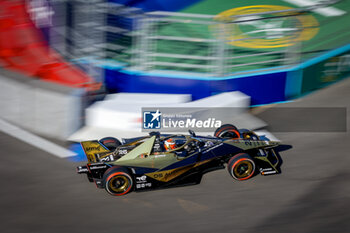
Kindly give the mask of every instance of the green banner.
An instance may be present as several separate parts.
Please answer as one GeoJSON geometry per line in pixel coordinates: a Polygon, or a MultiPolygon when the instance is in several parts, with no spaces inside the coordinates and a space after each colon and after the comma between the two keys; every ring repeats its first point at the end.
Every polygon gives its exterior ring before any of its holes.
{"type": "Polygon", "coordinates": [[[312,65],[308,67],[303,70],[303,76],[302,87],[301,94],[305,93],[321,88],[341,79],[349,76],[350,70],[350,51],[348,51],[336,56],[328,59],[319,63],[312,65]]]}

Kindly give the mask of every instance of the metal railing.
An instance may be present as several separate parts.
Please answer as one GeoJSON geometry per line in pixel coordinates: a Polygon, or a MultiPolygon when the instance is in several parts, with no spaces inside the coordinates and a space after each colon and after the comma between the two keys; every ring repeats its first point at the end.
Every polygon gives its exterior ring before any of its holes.
{"type": "Polygon", "coordinates": [[[92,57],[102,63],[106,60],[115,62],[121,68],[138,70],[146,72],[159,71],[200,73],[209,76],[219,76],[250,72],[257,69],[273,69],[277,67],[295,64],[300,61],[302,41],[298,37],[301,31],[310,30],[316,26],[311,24],[303,25],[299,22],[301,17],[306,17],[311,9],[303,8],[274,11],[237,15],[226,17],[211,15],[156,11],[146,13],[139,9],[99,0],[75,0],[67,2],[73,10],[72,22],[66,30],[67,42],[65,53],[73,58],[87,58],[92,57]]]}

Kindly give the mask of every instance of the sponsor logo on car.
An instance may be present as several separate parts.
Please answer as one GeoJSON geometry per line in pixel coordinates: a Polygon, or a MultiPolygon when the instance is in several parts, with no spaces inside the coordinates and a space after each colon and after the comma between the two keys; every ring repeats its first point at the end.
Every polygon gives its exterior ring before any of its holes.
{"type": "Polygon", "coordinates": [[[182,167],[169,170],[157,172],[150,173],[146,174],[148,176],[159,181],[166,182],[175,178],[184,173],[193,167],[193,165],[189,165],[189,166],[182,167]]]}
{"type": "Polygon", "coordinates": [[[100,148],[96,146],[97,147],[93,146],[91,147],[86,147],[86,151],[88,152],[93,151],[100,151],[100,148]]]}
{"type": "Polygon", "coordinates": [[[144,188],[148,188],[152,187],[152,184],[150,183],[143,183],[141,184],[136,184],[136,188],[139,189],[144,188]]]}
{"type": "Polygon", "coordinates": [[[137,183],[145,183],[147,179],[147,178],[144,174],[143,176],[137,177],[135,177],[137,183]]]}

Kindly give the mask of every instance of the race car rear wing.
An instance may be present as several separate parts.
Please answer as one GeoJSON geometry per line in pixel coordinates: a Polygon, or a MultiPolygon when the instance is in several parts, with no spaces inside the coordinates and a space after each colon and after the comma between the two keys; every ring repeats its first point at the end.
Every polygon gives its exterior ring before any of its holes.
{"type": "Polygon", "coordinates": [[[105,147],[98,141],[96,140],[92,140],[94,141],[85,141],[81,142],[81,145],[88,160],[88,163],[94,163],[98,162],[98,160],[96,156],[96,154],[105,154],[106,152],[110,152],[110,150],[109,150],[105,147]]]}

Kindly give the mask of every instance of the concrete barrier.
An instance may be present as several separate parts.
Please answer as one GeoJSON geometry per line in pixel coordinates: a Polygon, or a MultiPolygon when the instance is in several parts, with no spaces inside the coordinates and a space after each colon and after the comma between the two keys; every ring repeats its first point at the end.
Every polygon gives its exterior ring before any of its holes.
{"type": "MultiPolygon", "coordinates": [[[[236,125],[241,128],[255,129],[267,126],[264,122],[258,119],[247,112],[250,105],[250,97],[239,92],[227,92],[195,101],[179,103],[179,100],[187,99],[182,95],[178,95],[152,94],[121,94],[122,97],[118,99],[118,96],[107,96],[104,101],[98,101],[86,109],[86,126],[81,129],[68,138],[72,141],[78,141],[94,139],[110,136],[121,138],[135,137],[147,134],[146,132],[141,132],[142,118],[142,108],[175,108],[174,112],[181,108],[187,113],[196,114],[203,114],[203,109],[205,114],[212,114],[215,109],[210,108],[232,108],[235,114],[226,117],[225,123],[230,123],[236,125]]],[[[185,129],[178,128],[175,133],[187,133],[185,129]]],[[[213,132],[201,132],[200,135],[212,135],[213,132]]]]}
{"type": "Polygon", "coordinates": [[[157,107],[162,106],[176,106],[181,105],[191,100],[191,95],[156,94],[132,93],[119,93],[117,94],[107,95],[103,101],[98,101],[86,109],[86,126],[126,130],[138,130],[140,127],[141,121],[141,108],[145,106],[153,106],[157,107]]]}
{"type": "Polygon", "coordinates": [[[123,104],[126,103],[130,104],[134,103],[138,103],[138,104],[142,103],[147,104],[153,103],[158,104],[165,104],[172,103],[170,104],[179,103],[191,102],[192,98],[190,94],[164,94],[144,93],[118,93],[114,94],[110,94],[105,97],[104,101],[108,101],[111,100],[115,103],[123,104]]]}
{"type": "Polygon", "coordinates": [[[84,90],[80,89],[63,86],[56,84],[33,79],[15,72],[0,69],[0,117],[18,126],[44,136],[65,140],[70,135],[78,129],[82,124],[82,116],[84,104],[84,90]]]}

